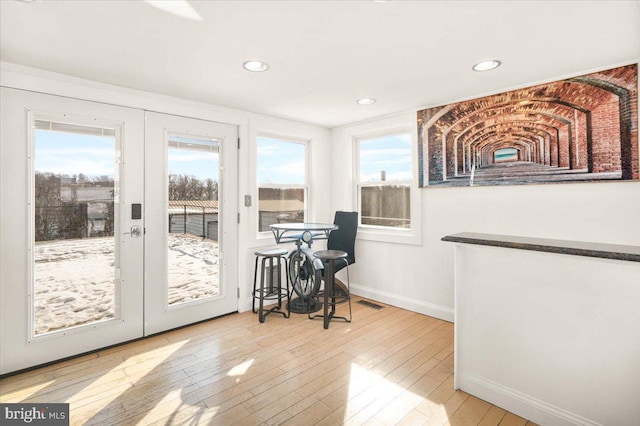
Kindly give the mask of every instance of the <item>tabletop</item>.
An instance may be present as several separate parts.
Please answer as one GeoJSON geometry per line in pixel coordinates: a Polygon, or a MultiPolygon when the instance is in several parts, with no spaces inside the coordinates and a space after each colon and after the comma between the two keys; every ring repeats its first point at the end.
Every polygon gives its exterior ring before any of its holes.
{"type": "Polygon", "coordinates": [[[271,228],[277,243],[282,243],[287,242],[298,241],[303,238],[303,233],[310,232],[313,239],[326,239],[331,231],[339,229],[337,225],[330,223],[313,223],[299,222],[297,223],[284,223],[272,224],[271,228]]]}

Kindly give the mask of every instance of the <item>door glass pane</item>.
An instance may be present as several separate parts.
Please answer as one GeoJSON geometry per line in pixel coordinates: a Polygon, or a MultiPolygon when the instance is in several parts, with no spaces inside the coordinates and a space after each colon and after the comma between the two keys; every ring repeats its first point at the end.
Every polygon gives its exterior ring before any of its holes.
{"type": "Polygon", "coordinates": [[[114,207],[118,189],[116,159],[119,154],[114,129],[53,122],[46,120],[36,120],[34,134],[34,199],[33,292],[32,297],[35,335],[116,318],[118,314],[116,301],[118,292],[115,272],[118,265],[114,232],[117,228],[117,211],[114,207]]]}
{"type": "Polygon", "coordinates": [[[219,295],[219,211],[218,207],[219,193],[219,141],[211,140],[170,136],[168,149],[168,305],[174,305],[219,295]]]}

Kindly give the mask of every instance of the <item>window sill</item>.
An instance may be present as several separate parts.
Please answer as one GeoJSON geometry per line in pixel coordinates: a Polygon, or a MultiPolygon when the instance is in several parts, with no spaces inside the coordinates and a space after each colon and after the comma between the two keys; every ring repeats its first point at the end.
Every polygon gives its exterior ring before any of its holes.
{"type": "Polygon", "coordinates": [[[255,236],[256,241],[264,242],[269,240],[275,243],[275,239],[274,235],[271,231],[267,231],[265,232],[257,232],[259,233],[255,236]]]}
{"type": "Polygon", "coordinates": [[[394,229],[385,229],[381,227],[373,227],[365,225],[360,225],[358,229],[357,240],[384,242],[400,244],[415,245],[422,245],[422,236],[420,232],[415,229],[408,230],[394,229]]]}

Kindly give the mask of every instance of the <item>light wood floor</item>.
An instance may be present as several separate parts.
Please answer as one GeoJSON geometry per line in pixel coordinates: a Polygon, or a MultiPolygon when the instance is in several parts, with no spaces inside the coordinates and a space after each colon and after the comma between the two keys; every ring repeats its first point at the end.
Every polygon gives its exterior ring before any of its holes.
{"type": "Polygon", "coordinates": [[[399,424],[406,425],[523,425],[531,423],[513,414],[453,388],[453,324],[389,306],[379,311],[354,302],[352,324],[335,321],[324,331],[321,320],[310,321],[303,315],[292,315],[289,320],[272,314],[263,325],[258,323],[257,316],[249,312],[225,317],[4,379],[0,383],[0,402],[70,402],[72,424],[177,424],[256,425],[260,424],[319,425],[399,424]]]}

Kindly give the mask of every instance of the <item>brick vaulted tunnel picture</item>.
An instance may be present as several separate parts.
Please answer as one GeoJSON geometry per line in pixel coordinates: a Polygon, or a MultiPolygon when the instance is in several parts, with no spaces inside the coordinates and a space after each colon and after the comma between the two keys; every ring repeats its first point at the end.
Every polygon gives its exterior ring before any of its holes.
{"type": "Polygon", "coordinates": [[[638,66],[635,64],[476,99],[418,111],[420,186],[463,186],[621,180],[638,180],[640,176],[638,140],[638,66]]]}

